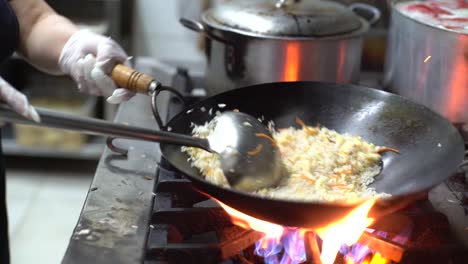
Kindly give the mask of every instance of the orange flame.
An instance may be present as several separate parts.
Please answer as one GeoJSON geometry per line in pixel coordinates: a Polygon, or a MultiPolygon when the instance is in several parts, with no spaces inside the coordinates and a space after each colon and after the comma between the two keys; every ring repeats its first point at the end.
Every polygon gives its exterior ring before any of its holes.
{"type": "MultiPolygon", "coordinates": [[[[345,217],[340,220],[330,224],[326,227],[314,230],[323,241],[322,246],[321,259],[324,264],[329,264],[333,263],[342,244],[352,245],[357,242],[359,238],[366,228],[372,224],[374,220],[366,216],[374,204],[376,200],[368,200],[352,211],[345,217]]],[[[285,230],[283,226],[260,220],[238,211],[216,200],[221,206],[231,217],[234,224],[247,229],[252,229],[264,233],[266,236],[259,242],[262,248],[266,248],[270,240],[275,240],[278,244],[285,230]]],[[[388,262],[380,262],[386,260],[380,257],[375,257],[370,264],[383,264],[388,262]]],[[[301,235],[308,231],[307,229],[301,229],[301,235]]]]}
{"type": "Polygon", "coordinates": [[[357,241],[366,228],[373,223],[374,219],[366,217],[368,213],[376,201],[370,199],[354,210],[342,219],[316,231],[320,238],[323,240],[321,258],[323,264],[333,264],[341,245],[345,244],[349,246],[357,242],[357,241]]]}
{"type": "Polygon", "coordinates": [[[446,116],[451,122],[456,122],[463,118],[464,110],[463,108],[467,94],[466,90],[468,81],[468,51],[466,51],[468,46],[468,38],[459,38],[457,45],[457,50],[461,51],[465,50],[464,56],[456,56],[455,60],[452,65],[453,67],[450,73],[451,75],[448,82],[446,88],[450,91],[447,94],[447,103],[446,116]]]}
{"type": "Polygon", "coordinates": [[[299,80],[300,58],[300,48],[299,43],[294,42],[290,42],[289,44],[288,42],[286,49],[285,66],[285,70],[283,74],[283,80],[286,81],[295,81],[299,80]]]}
{"type": "Polygon", "coordinates": [[[389,263],[389,261],[381,256],[378,252],[376,253],[375,253],[370,263],[371,264],[385,264],[389,263]]]}
{"type": "Polygon", "coordinates": [[[284,228],[282,226],[265,221],[257,219],[246,214],[240,212],[228,206],[217,200],[215,201],[221,205],[221,206],[231,217],[232,222],[236,225],[248,229],[252,229],[256,231],[261,232],[265,234],[271,238],[275,238],[279,239],[283,233],[284,228]]]}

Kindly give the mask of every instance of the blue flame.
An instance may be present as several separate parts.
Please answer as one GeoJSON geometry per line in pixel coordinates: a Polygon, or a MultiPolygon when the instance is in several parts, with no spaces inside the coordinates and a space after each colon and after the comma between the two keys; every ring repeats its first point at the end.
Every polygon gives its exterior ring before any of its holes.
{"type": "MultiPolygon", "coordinates": [[[[255,254],[261,257],[263,257],[266,264],[295,264],[304,263],[307,259],[304,237],[304,233],[298,229],[292,228],[285,228],[280,240],[266,237],[268,238],[256,242],[255,254]]],[[[368,255],[376,253],[364,245],[357,243],[351,246],[342,245],[340,252],[347,260],[351,260],[357,263],[362,263],[368,255]]],[[[408,225],[402,233],[394,237],[391,241],[404,245],[408,240],[414,226],[408,225]]],[[[387,238],[389,233],[368,228],[365,230],[383,238],[387,238]]],[[[316,236],[318,242],[320,242],[320,238],[316,236]]]]}
{"type": "Polygon", "coordinates": [[[307,256],[306,255],[304,239],[304,234],[301,234],[299,230],[294,230],[288,229],[286,234],[282,238],[282,244],[284,245],[285,253],[287,254],[283,254],[288,256],[290,260],[290,262],[283,262],[286,263],[301,263],[305,261],[306,261],[307,256]]]}
{"type": "MultiPolygon", "coordinates": [[[[350,247],[343,245],[340,250],[340,253],[347,259],[351,259],[356,263],[360,263],[370,254],[376,253],[366,246],[358,243],[356,243],[350,247]]],[[[413,225],[408,225],[403,232],[395,236],[392,241],[403,245],[407,242],[410,236],[413,229],[413,225]]],[[[383,231],[374,230],[374,229],[367,228],[366,231],[382,238],[388,238],[388,233],[383,231]]]]}
{"type": "Polygon", "coordinates": [[[285,228],[284,232],[280,240],[278,241],[272,238],[265,241],[260,241],[256,242],[255,254],[264,258],[265,263],[270,264],[297,264],[302,263],[307,260],[304,242],[304,236],[298,229],[285,228]]]}

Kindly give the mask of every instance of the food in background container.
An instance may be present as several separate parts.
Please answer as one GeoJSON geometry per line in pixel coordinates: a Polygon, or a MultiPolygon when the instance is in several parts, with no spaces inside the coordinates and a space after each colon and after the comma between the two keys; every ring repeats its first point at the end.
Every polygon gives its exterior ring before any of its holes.
{"type": "MultiPolygon", "coordinates": [[[[15,131],[16,143],[23,146],[32,147],[43,147],[60,149],[65,150],[78,150],[85,144],[88,136],[75,132],[50,128],[37,127],[28,125],[16,125],[15,127],[15,131]]],[[[94,105],[90,100],[86,100],[83,98],[64,99],[58,98],[39,97],[37,98],[30,99],[31,104],[35,106],[67,112],[77,115],[82,115],[89,116],[94,105]]]]}
{"type": "Polygon", "coordinates": [[[468,2],[464,0],[430,0],[428,1],[416,1],[404,2],[397,4],[396,8],[405,15],[422,23],[440,28],[468,34],[468,2]]]}

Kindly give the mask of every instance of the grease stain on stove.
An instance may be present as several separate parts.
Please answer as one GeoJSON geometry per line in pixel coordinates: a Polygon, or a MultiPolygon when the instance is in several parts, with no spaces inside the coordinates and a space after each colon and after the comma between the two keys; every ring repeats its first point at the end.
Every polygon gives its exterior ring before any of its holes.
{"type": "Polygon", "coordinates": [[[97,211],[89,212],[92,216],[87,216],[83,218],[81,225],[74,233],[72,236],[72,240],[81,240],[94,246],[105,248],[112,248],[120,241],[125,237],[130,237],[135,236],[138,230],[139,230],[133,215],[127,212],[132,210],[129,208],[117,208],[113,207],[113,212],[107,211],[108,212],[97,211]],[[92,221],[89,219],[96,219],[92,221]]]}

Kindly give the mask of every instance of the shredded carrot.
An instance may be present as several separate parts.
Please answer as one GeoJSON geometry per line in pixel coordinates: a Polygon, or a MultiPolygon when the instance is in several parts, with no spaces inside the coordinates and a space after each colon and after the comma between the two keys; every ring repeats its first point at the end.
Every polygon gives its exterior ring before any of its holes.
{"type": "Polygon", "coordinates": [[[339,173],[348,174],[352,174],[354,172],[354,168],[352,167],[349,169],[343,169],[339,170],[338,174],[339,173]]]}
{"type": "Polygon", "coordinates": [[[329,177],[332,178],[337,179],[340,177],[336,174],[330,174],[329,177]]]}
{"type": "Polygon", "coordinates": [[[263,146],[262,144],[258,144],[256,148],[253,150],[246,153],[249,155],[255,155],[257,154],[262,150],[263,146]]]}
{"type": "Polygon", "coordinates": [[[338,183],[336,184],[331,184],[332,187],[335,187],[341,189],[352,190],[352,188],[343,184],[338,184],[338,183]]]}
{"type": "Polygon", "coordinates": [[[313,183],[317,182],[314,180],[316,179],[313,179],[303,174],[300,175],[300,176],[305,179],[311,181],[313,183]]]}
{"type": "Polygon", "coordinates": [[[267,139],[271,141],[272,143],[276,144],[275,140],[266,134],[264,133],[256,133],[255,135],[258,137],[267,139]]]}
{"type": "Polygon", "coordinates": [[[301,125],[306,132],[311,135],[317,135],[318,133],[318,131],[317,130],[306,125],[300,118],[296,117],[295,121],[300,125],[301,125]]]}
{"type": "Polygon", "coordinates": [[[383,152],[390,151],[395,153],[400,154],[400,151],[396,149],[388,147],[382,147],[384,148],[379,148],[381,149],[377,150],[377,153],[381,154],[383,152]]]}
{"type": "Polygon", "coordinates": [[[306,124],[303,122],[304,121],[299,118],[297,116],[295,120],[296,122],[297,123],[303,127],[306,127],[306,124]]]}

